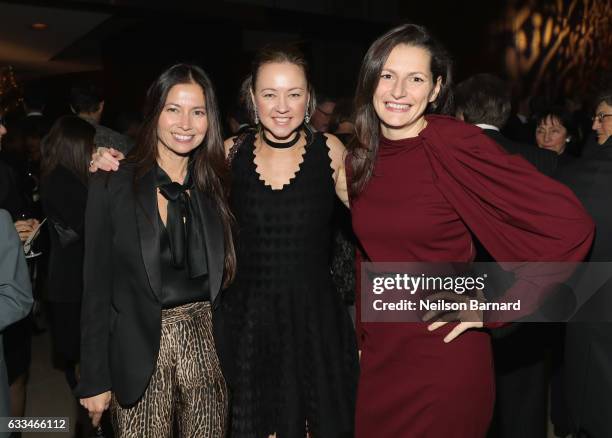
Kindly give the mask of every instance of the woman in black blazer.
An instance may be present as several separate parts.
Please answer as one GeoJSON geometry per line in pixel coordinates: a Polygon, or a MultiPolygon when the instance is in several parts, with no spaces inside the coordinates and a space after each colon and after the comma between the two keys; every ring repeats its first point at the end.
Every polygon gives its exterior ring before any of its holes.
{"type": "Polygon", "coordinates": [[[85,121],[75,116],[65,116],[58,119],[43,142],[41,166],[41,202],[48,221],[50,244],[50,252],[47,291],[47,315],[49,320],[55,364],[65,371],[68,383],[73,389],[76,384],[75,366],[79,360],[80,326],[80,313],[83,284],[84,225],[88,178],[88,161],[94,148],[93,143],[95,128],[85,121]]]}
{"type": "Polygon", "coordinates": [[[91,179],[86,217],[84,276],[85,284],[82,309],[81,380],[77,390],[95,425],[110,403],[114,429],[117,437],[170,437],[175,422],[183,437],[223,437],[226,429],[227,391],[213,340],[211,308],[222,286],[230,282],[236,269],[230,223],[231,218],[225,195],[227,176],[216,99],[210,80],[199,67],[180,64],[167,69],[149,88],[144,123],[138,143],[118,172],[110,174],[99,172],[91,179]]]}

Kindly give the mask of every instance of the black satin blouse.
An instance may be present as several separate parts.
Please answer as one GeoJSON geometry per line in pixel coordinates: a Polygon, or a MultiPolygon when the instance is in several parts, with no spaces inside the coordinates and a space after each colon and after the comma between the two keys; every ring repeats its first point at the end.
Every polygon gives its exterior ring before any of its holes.
{"type": "Polygon", "coordinates": [[[170,308],[194,302],[205,301],[210,300],[208,274],[201,275],[195,278],[191,278],[186,264],[181,267],[175,267],[170,249],[170,245],[168,233],[161,219],[158,214],[160,241],[160,262],[162,286],[161,300],[162,308],[170,308]]]}
{"type": "Polygon", "coordinates": [[[161,298],[162,308],[170,308],[194,302],[210,300],[207,261],[200,212],[188,191],[194,189],[189,171],[183,184],[173,183],[161,167],[157,166],[156,173],[156,184],[162,194],[168,201],[168,223],[164,225],[158,213],[159,230],[161,281],[162,281],[161,298]]]}

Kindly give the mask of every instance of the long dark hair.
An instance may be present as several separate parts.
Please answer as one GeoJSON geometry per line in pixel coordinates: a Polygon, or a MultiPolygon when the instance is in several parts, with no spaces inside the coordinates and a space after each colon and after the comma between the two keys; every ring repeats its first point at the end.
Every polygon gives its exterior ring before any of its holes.
{"type": "Polygon", "coordinates": [[[260,69],[263,65],[271,63],[288,63],[296,65],[302,69],[306,78],[308,90],[308,103],[306,111],[311,116],[316,108],[316,102],[315,91],[311,81],[309,65],[304,55],[296,46],[289,44],[278,44],[274,45],[266,45],[257,52],[252,62],[250,73],[241,85],[241,94],[246,106],[251,121],[254,125],[256,110],[251,97],[251,93],[255,94],[255,86],[260,69]]]}
{"type": "Polygon", "coordinates": [[[95,129],[91,124],[76,116],[68,115],[60,118],[55,122],[47,136],[43,140],[41,146],[42,155],[41,160],[41,172],[42,176],[49,175],[59,164],[75,175],[83,184],[87,185],[89,173],[88,170],[88,164],[94,150],[94,143],[95,129]]]}
{"type": "Polygon", "coordinates": [[[426,112],[448,114],[452,107],[452,99],[450,91],[452,80],[452,61],[446,50],[424,27],[413,24],[404,24],[389,31],[374,42],[367,52],[362,63],[358,79],[354,104],[355,110],[354,122],[356,135],[348,146],[352,176],[348,191],[353,197],[361,192],[371,177],[378,151],[380,135],[380,122],[373,105],[373,97],[380,79],[380,75],[390,53],[396,45],[403,44],[423,48],[431,54],[431,70],[434,84],[440,77],[442,85],[435,101],[428,105],[426,112]]]}
{"type": "Polygon", "coordinates": [[[215,201],[223,222],[225,247],[225,259],[224,288],[233,280],[236,270],[236,260],[232,234],[233,216],[229,208],[227,197],[230,184],[230,174],[225,162],[225,157],[218,105],[213,86],[206,73],[198,66],[186,64],[177,64],[164,71],[148,89],[144,114],[144,121],[135,147],[127,157],[128,161],[137,165],[136,178],[141,177],[153,168],[158,158],[158,141],[157,130],[159,118],[171,88],[180,84],[197,84],[202,88],[205,98],[208,127],[202,143],[192,152],[191,159],[193,166],[193,178],[198,189],[206,193],[215,201]]]}

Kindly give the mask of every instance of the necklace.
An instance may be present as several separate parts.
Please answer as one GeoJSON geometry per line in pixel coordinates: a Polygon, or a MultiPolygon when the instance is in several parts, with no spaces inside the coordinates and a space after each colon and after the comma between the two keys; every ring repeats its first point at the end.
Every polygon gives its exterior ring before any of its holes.
{"type": "Polygon", "coordinates": [[[297,131],[295,137],[291,140],[285,143],[272,141],[266,136],[265,131],[262,131],[262,136],[265,143],[272,148],[283,149],[289,148],[293,146],[297,143],[301,136],[299,131],[297,131]]]}

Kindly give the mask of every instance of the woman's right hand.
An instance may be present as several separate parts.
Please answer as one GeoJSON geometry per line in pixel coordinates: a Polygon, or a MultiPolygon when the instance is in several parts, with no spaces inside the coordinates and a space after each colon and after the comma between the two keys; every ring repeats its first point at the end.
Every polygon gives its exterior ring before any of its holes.
{"type": "Polygon", "coordinates": [[[80,398],[80,404],[87,410],[92,421],[93,426],[96,427],[99,425],[101,417],[104,411],[109,408],[110,403],[111,399],[111,391],[107,391],[92,397],[84,398],[80,398]]]}
{"type": "Polygon", "coordinates": [[[119,162],[125,158],[124,154],[118,150],[114,149],[115,148],[98,147],[92,155],[92,159],[89,164],[89,170],[92,174],[99,169],[107,171],[117,171],[119,168],[119,162]]]}
{"type": "Polygon", "coordinates": [[[34,219],[27,219],[23,220],[19,220],[14,223],[16,229],[22,242],[25,242],[35,230],[39,224],[38,220],[34,219]]]}

